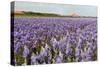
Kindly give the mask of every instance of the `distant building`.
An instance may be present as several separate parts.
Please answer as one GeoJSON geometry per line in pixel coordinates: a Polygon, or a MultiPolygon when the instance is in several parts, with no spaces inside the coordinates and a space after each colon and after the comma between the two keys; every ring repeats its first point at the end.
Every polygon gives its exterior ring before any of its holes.
{"type": "Polygon", "coordinates": [[[81,16],[77,13],[72,13],[68,15],[73,17],[77,17],[81,16]]]}

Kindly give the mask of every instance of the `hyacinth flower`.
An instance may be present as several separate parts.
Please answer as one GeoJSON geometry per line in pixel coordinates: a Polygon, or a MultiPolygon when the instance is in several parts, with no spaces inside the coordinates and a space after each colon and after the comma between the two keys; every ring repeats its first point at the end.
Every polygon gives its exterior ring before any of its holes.
{"type": "Polygon", "coordinates": [[[62,60],[63,60],[63,56],[64,54],[60,51],[59,50],[59,55],[58,55],[61,59],[62,60]]]}
{"type": "Polygon", "coordinates": [[[64,53],[66,49],[66,44],[60,44],[60,42],[58,48],[59,46],[59,52],[64,53]]]}
{"type": "Polygon", "coordinates": [[[21,45],[20,46],[20,42],[16,42],[18,43],[14,45],[14,52],[17,53],[17,52],[21,45]]]}
{"type": "Polygon", "coordinates": [[[48,50],[47,50],[42,46],[41,45],[41,50],[40,55],[43,56],[47,56],[48,54],[48,50]]]}
{"type": "Polygon", "coordinates": [[[81,59],[81,49],[76,47],[75,50],[75,61],[77,62],[81,60],[80,57],[81,59]]]}
{"type": "Polygon", "coordinates": [[[61,63],[62,62],[61,57],[57,56],[56,59],[55,63],[61,63]]]}
{"type": "Polygon", "coordinates": [[[44,62],[44,57],[46,57],[41,54],[37,54],[39,55],[34,54],[34,53],[33,51],[31,58],[31,64],[43,64],[44,62]]]}
{"type": "Polygon", "coordinates": [[[14,31],[14,37],[18,36],[19,32],[18,31],[14,31]]]}
{"type": "Polygon", "coordinates": [[[53,49],[55,52],[57,47],[59,48],[59,42],[54,38],[51,39],[52,43],[53,49]]]}
{"type": "Polygon", "coordinates": [[[33,53],[31,57],[31,64],[37,64],[36,61],[37,56],[33,53]]]}
{"type": "Polygon", "coordinates": [[[72,48],[68,47],[66,49],[66,55],[70,56],[72,52],[72,48]]]}
{"type": "Polygon", "coordinates": [[[93,53],[93,47],[88,47],[87,51],[85,52],[86,56],[86,60],[89,61],[93,60],[92,59],[93,53]]]}
{"type": "Polygon", "coordinates": [[[26,45],[24,46],[23,57],[26,58],[28,56],[29,52],[29,50],[27,46],[26,45]]]}
{"type": "Polygon", "coordinates": [[[45,45],[45,49],[48,50],[50,50],[50,46],[48,46],[47,42],[45,45]]]}

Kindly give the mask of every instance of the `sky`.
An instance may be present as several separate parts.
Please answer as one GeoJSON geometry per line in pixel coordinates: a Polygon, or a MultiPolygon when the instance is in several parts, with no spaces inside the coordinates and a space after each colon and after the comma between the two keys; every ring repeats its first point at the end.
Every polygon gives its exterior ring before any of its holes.
{"type": "Polygon", "coordinates": [[[48,13],[53,13],[63,15],[68,15],[74,13],[76,13],[80,15],[81,16],[91,16],[96,17],[97,15],[97,7],[96,6],[92,6],[80,5],[74,5],[60,4],[50,3],[46,3],[32,2],[31,2],[17,1],[15,1],[15,11],[30,11],[35,12],[48,13]]]}

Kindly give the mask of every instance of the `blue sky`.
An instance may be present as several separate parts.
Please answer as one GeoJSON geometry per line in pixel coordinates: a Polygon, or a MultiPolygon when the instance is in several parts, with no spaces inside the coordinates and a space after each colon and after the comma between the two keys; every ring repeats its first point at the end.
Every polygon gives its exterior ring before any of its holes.
{"type": "Polygon", "coordinates": [[[89,6],[83,5],[85,6],[81,5],[74,5],[60,4],[46,3],[31,2],[15,1],[15,2],[15,11],[31,11],[36,12],[49,13],[54,13],[64,15],[68,15],[72,13],[76,13],[80,15],[81,16],[95,16],[96,18],[97,14],[97,7],[95,6],[89,6]]]}

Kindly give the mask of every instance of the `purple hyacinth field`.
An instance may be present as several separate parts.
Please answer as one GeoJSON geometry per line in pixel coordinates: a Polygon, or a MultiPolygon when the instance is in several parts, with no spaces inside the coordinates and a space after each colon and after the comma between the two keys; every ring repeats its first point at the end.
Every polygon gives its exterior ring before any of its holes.
{"type": "MultiPolygon", "coordinates": [[[[11,43],[11,64],[14,65],[30,65],[47,64],[53,64],[64,63],[75,62],[79,62],[96,61],[97,59],[97,17],[92,16],[91,18],[89,14],[88,18],[87,16],[81,16],[74,14],[70,16],[57,16],[49,14],[32,13],[30,14],[24,12],[25,16],[22,14],[23,12],[19,12],[17,11],[14,15],[14,16],[11,20],[11,38],[12,36],[11,43]]],[[[34,7],[33,9],[35,9],[34,7]]]]}

